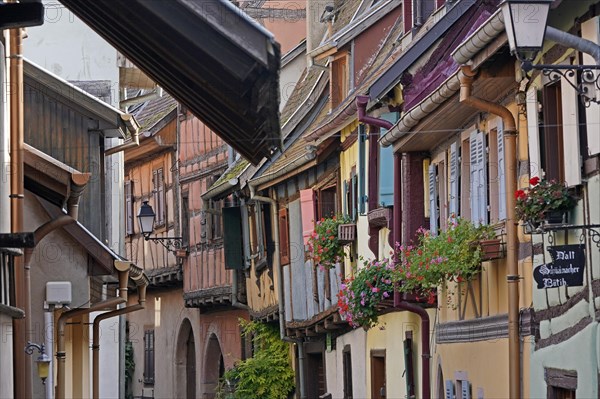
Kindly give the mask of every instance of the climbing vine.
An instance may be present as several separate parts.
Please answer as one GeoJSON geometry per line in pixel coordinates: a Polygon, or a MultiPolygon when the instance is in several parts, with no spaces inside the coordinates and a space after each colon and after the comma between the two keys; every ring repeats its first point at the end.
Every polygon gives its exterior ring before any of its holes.
{"type": "Polygon", "coordinates": [[[278,329],[271,325],[254,321],[249,322],[241,318],[242,336],[251,338],[253,347],[253,356],[244,360],[238,361],[233,368],[225,372],[218,386],[217,399],[244,399],[248,398],[265,399],[285,399],[294,389],[294,372],[290,364],[289,345],[280,339],[278,329]]]}

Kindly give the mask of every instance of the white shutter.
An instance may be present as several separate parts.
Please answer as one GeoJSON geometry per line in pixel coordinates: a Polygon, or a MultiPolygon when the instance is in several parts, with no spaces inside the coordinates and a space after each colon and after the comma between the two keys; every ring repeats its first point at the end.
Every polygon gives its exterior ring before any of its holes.
{"type": "Polygon", "coordinates": [[[479,182],[478,163],[477,154],[477,131],[473,131],[470,135],[469,144],[469,163],[470,179],[470,193],[471,220],[475,225],[479,225],[479,213],[480,215],[479,207],[478,192],[479,182]]]}
{"type": "Polygon", "coordinates": [[[575,78],[562,77],[561,80],[561,103],[562,107],[563,133],[564,168],[565,176],[565,182],[569,187],[581,184],[581,166],[578,111],[579,99],[576,91],[567,80],[571,81],[575,85],[575,78]]]}
{"type": "Polygon", "coordinates": [[[436,168],[432,163],[429,167],[429,190],[430,212],[430,230],[433,236],[437,235],[438,225],[437,221],[438,217],[437,198],[436,168]]]}
{"type": "Polygon", "coordinates": [[[528,135],[529,159],[530,167],[530,177],[536,176],[541,178],[540,170],[541,166],[539,135],[539,105],[537,95],[537,88],[534,86],[527,91],[526,104],[527,117],[528,135]]]}
{"type": "Polygon", "coordinates": [[[497,127],[497,148],[498,154],[497,158],[498,162],[498,216],[499,220],[503,220],[507,218],[506,207],[506,187],[505,164],[504,138],[503,129],[503,122],[501,118],[498,118],[497,127]]]}
{"type": "Polygon", "coordinates": [[[450,215],[458,216],[459,206],[459,173],[458,154],[457,143],[455,142],[451,144],[450,151],[450,204],[449,208],[450,212],[450,215]]]}
{"type": "Polygon", "coordinates": [[[477,192],[478,208],[479,212],[477,221],[482,224],[488,224],[488,190],[487,167],[486,139],[486,135],[482,132],[477,132],[477,163],[478,183],[477,192]]]}
{"type": "MultiPolygon", "coordinates": [[[[587,131],[588,153],[591,156],[600,153],[600,105],[593,102],[591,102],[589,107],[586,110],[586,125],[587,131]]],[[[597,16],[582,23],[581,26],[582,37],[595,43],[600,43],[600,17],[597,16]]],[[[583,63],[589,65],[595,64],[594,58],[587,53],[583,53],[583,63]]],[[[600,96],[600,90],[596,89],[596,97],[600,96]]],[[[595,77],[600,71],[594,71],[595,77]]]]}

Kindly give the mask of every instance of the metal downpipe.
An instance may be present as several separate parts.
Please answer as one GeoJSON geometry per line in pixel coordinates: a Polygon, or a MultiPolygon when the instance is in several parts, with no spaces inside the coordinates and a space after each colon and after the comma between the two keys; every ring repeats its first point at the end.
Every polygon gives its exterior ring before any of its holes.
{"type": "Polygon", "coordinates": [[[356,96],[356,103],[358,115],[358,120],[363,123],[381,128],[388,130],[392,128],[393,124],[386,120],[373,117],[367,115],[366,108],[369,100],[369,96],[356,96]]]}
{"type": "MultiPolygon", "coordinates": [[[[296,344],[298,348],[298,369],[299,389],[300,399],[306,399],[304,360],[304,350],[303,341],[289,338],[285,334],[285,317],[284,298],[283,283],[280,259],[278,256],[273,256],[273,266],[277,283],[278,310],[280,337],[283,341],[296,344]]],[[[274,249],[276,254],[280,254],[280,244],[279,239],[280,235],[279,228],[277,206],[277,201],[271,197],[258,196],[255,194],[256,182],[249,181],[248,185],[250,192],[250,199],[256,201],[267,203],[271,204],[271,216],[273,225],[274,249]]]]}
{"type": "MultiPolygon", "coordinates": [[[[14,234],[23,232],[24,185],[24,101],[23,78],[23,57],[22,52],[23,28],[9,29],[10,88],[8,93],[10,112],[10,165],[11,174],[10,178],[11,230],[14,234]]],[[[14,370],[18,370],[15,382],[15,397],[22,398],[28,398],[32,397],[31,364],[31,358],[21,349],[26,346],[29,330],[26,325],[31,318],[30,293],[27,289],[25,278],[24,261],[21,257],[16,257],[14,262],[15,296],[16,307],[23,309],[26,315],[25,319],[13,320],[14,370]]]]}
{"type": "Polygon", "coordinates": [[[119,297],[109,299],[95,304],[88,308],[79,308],[70,310],[61,314],[57,323],[57,353],[56,351],[57,363],[56,394],[56,399],[65,399],[65,385],[66,381],[65,370],[66,355],[65,348],[65,329],[67,321],[75,317],[88,314],[94,311],[99,311],[114,308],[114,307],[127,302],[127,279],[129,275],[129,270],[124,271],[119,271],[120,290],[119,297]],[[125,286],[122,285],[125,280],[125,286]]]}
{"type": "Polygon", "coordinates": [[[100,325],[101,321],[114,317],[123,315],[137,311],[145,308],[147,284],[138,286],[138,302],[137,304],[104,313],[95,317],[93,323],[93,342],[92,346],[93,364],[93,399],[100,399],[99,391],[100,387],[99,380],[100,362],[99,357],[100,341],[100,325]]]}
{"type": "Polygon", "coordinates": [[[463,73],[461,77],[460,102],[479,110],[493,114],[502,118],[504,126],[505,168],[506,205],[507,211],[507,221],[506,225],[507,235],[507,273],[506,277],[508,285],[509,341],[509,393],[511,399],[521,398],[521,376],[519,326],[519,299],[518,242],[517,221],[515,215],[516,200],[514,194],[517,189],[517,130],[514,116],[506,107],[472,96],[472,85],[475,74],[469,66],[461,66],[463,73]]]}

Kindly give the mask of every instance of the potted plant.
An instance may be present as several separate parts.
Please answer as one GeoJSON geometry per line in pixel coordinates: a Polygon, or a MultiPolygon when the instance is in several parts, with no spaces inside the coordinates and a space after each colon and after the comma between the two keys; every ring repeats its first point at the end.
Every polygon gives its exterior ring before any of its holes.
{"type": "Polygon", "coordinates": [[[448,230],[440,232],[437,236],[433,236],[430,231],[422,228],[418,232],[418,239],[416,245],[402,246],[398,248],[401,261],[396,270],[395,279],[398,283],[398,290],[405,294],[417,293],[423,296],[431,296],[431,292],[435,290],[447,281],[463,282],[472,280],[480,271],[482,257],[481,240],[489,238],[493,231],[489,226],[476,226],[469,221],[461,218],[450,218],[448,230]]]}
{"type": "Polygon", "coordinates": [[[535,229],[543,222],[552,223],[564,223],[566,212],[575,206],[576,200],[565,186],[553,180],[549,181],[541,179],[537,177],[534,177],[529,180],[530,187],[523,190],[517,190],[515,194],[516,198],[516,216],[532,228],[535,229]]]}
{"type": "Polygon", "coordinates": [[[331,269],[344,258],[344,254],[343,243],[340,242],[338,232],[339,226],[349,223],[348,219],[335,216],[331,218],[323,218],[316,223],[315,229],[309,238],[308,243],[308,248],[310,256],[314,260],[314,265],[324,269],[331,269]]]}
{"type": "Polygon", "coordinates": [[[352,327],[361,327],[367,329],[376,325],[380,314],[380,309],[382,302],[387,300],[391,301],[393,297],[394,287],[393,278],[395,271],[395,265],[391,259],[384,259],[380,261],[372,260],[364,262],[364,267],[357,272],[355,277],[344,280],[341,285],[341,288],[338,294],[338,310],[342,318],[348,322],[352,327]]]}

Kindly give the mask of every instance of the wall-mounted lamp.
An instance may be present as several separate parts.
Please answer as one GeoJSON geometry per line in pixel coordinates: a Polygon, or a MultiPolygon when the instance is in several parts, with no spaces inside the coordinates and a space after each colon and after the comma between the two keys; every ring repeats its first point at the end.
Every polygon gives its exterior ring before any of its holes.
{"type": "Polygon", "coordinates": [[[578,92],[587,106],[592,101],[600,104],[600,96],[596,94],[600,89],[600,74],[595,71],[600,69],[600,65],[571,65],[533,64],[534,59],[542,49],[546,34],[548,17],[550,6],[553,0],[504,0],[501,4],[510,50],[522,63],[522,67],[524,71],[539,70],[552,81],[556,81],[563,77],[567,78],[566,81],[578,92]],[[573,83],[572,79],[576,80],[579,71],[581,84],[573,83]]]}
{"type": "Polygon", "coordinates": [[[155,216],[155,214],[152,208],[148,203],[148,201],[144,201],[140,208],[137,216],[141,233],[146,241],[154,241],[158,242],[169,251],[174,251],[182,248],[183,244],[182,237],[150,237],[150,235],[153,231],[155,216]]]}
{"type": "Polygon", "coordinates": [[[39,355],[35,361],[37,365],[38,376],[42,381],[43,385],[49,376],[51,359],[45,352],[45,344],[38,344],[28,341],[27,345],[24,350],[28,355],[32,355],[36,348],[39,354],[39,355]]]}

